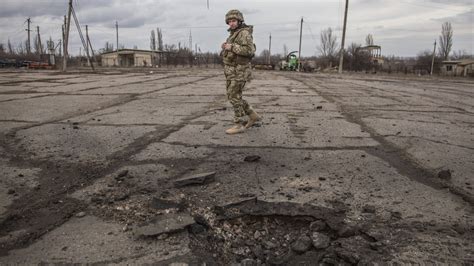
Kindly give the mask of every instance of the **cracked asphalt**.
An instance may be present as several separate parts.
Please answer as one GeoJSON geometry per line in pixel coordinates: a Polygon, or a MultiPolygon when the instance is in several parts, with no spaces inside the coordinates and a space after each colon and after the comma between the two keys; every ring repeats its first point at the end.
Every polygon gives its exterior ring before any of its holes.
{"type": "Polygon", "coordinates": [[[310,74],[287,72],[257,71],[243,95],[263,117],[263,121],[240,135],[230,136],[224,133],[231,124],[232,110],[225,97],[225,81],[221,69],[170,68],[147,71],[104,70],[98,73],[18,72],[0,71],[0,264],[86,263],[141,264],[146,263],[229,264],[252,258],[266,264],[287,264],[312,261],[329,262],[330,255],[347,264],[381,263],[474,264],[474,225],[473,221],[474,185],[474,83],[472,79],[453,79],[355,74],[310,74]],[[357,234],[341,234],[333,217],[319,217],[329,228],[331,243],[327,249],[294,254],[284,260],[282,256],[292,243],[298,242],[306,222],[287,217],[281,220],[281,212],[265,213],[265,222],[246,216],[243,220],[213,221],[215,207],[249,199],[279,204],[288,209],[287,203],[318,207],[343,215],[345,223],[358,225],[357,234]],[[171,211],[206,217],[210,225],[204,233],[186,229],[151,238],[137,238],[135,229],[157,217],[166,217],[171,211]],[[172,182],[184,176],[216,171],[214,183],[176,188],[172,182]],[[269,248],[259,230],[266,230],[267,218],[287,238],[269,238],[275,245],[269,248]],[[182,203],[180,210],[155,208],[156,198],[182,203]],[[255,243],[237,242],[238,236],[255,236],[255,243]],[[243,161],[246,156],[260,156],[256,162],[243,161]]]}

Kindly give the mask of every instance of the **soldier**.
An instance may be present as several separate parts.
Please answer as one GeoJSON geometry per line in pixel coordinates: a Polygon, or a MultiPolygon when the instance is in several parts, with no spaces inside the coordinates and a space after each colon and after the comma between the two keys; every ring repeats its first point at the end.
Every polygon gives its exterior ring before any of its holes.
{"type": "Polygon", "coordinates": [[[250,62],[254,55],[256,48],[254,44],[252,35],[253,27],[245,24],[243,16],[241,12],[237,10],[230,10],[225,17],[226,24],[228,24],[230,35],[222,45],[222,50],[221,54],[223,58],[226,81],[227,98],[233,107],[234,111],[234,117],[233,121],[235,125],[226,131],[227,134],[236,134],[241,133],[252,126],[256,122],[261,119],[258,115],[245,100],[242,99],[242,92],[246,83],[249,79],[251,74],[251,66],[250,62]],[[247,115],[249,118],[245,126],[243,119],[247,115]]]}

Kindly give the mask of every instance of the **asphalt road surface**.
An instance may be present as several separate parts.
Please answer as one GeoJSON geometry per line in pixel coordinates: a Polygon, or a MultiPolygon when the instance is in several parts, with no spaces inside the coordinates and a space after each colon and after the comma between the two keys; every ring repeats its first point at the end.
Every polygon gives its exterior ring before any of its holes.
{"type": "Polygon", "coordinates": [[[100,73],[16,72],[0,72],[0,263],[93,263],[185,265],[207,265],[239,263],[243,265],[333,264],[381,263],[474,264],[474,189],[474,81],[470,79],[449,79],[403,76],[352,74],[344,75],[257,71],[243,95],[264,119],[241,135],[225,135],[225,129],[231,126],[232,109],[225,96],[225,81],[221,69],[171,69],[138,72],[104,70],[100,73]]]}

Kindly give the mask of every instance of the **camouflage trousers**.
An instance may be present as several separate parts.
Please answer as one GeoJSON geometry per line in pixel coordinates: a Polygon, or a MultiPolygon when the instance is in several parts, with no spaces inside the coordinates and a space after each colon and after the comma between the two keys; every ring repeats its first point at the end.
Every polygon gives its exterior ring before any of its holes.
{"type": "Polygon", "coordinates": [[[242,92],[245,86],[246,81],[234,80],[227,80],[226,82],[227,97],[229,101],[233,107],[234,111],[234,115],[233,122],[235,123],[239,123],[243,122],[243,117],[252,113],[253,111],[251,107],[242,97],[242,92]]]}

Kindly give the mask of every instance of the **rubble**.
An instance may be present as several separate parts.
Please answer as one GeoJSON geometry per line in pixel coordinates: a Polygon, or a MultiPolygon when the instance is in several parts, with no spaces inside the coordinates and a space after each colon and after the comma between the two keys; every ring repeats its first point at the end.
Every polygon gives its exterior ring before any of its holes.
{"type": "Polygon", "coordinates": [[[311,236],[312,243],[315,248],[318,249],[324,249],[328,247],[330,243],[330,238],[326,234],[317,232],[314,232],[311,236]]]}
{"type": "Polygon", "coordinates": [[[155,218],[155,220],[148,224],[140,227],[138,227],[134,230],[134,234],[138,237],[145,237],[156,236],[167,233],[172,233],[183,230],[187,227],[195,223],[194,218],[187,214],[179,214],[171,213],[155,218]]]}
{"type": "Polygon", "coordinates": [[[198,174],[187,177],[181,178],[174,181],[174,186],[178,188],[187,186],[196,185],[201,185],[210,183],[214,181],[215,179],[216,172],[210,172],[206,173],[198,174]]]}
{"type": "Polygon", "coordinates": [[[293,251],[294,251],[299,254],[301,254],[307,251],[311,248],[312,244],[312,239],[306,235],[302,235],[293,243],[291,247],[293,251]]]}
{"type": "Polygon", "coordinates": [[[151,208],[158,210],[174,209],[178,209],[182,210],[184,208],[184,204],[181,202],[176,202],[159,198],[154,197],[151,202],[150,205],[151,208]]]}

